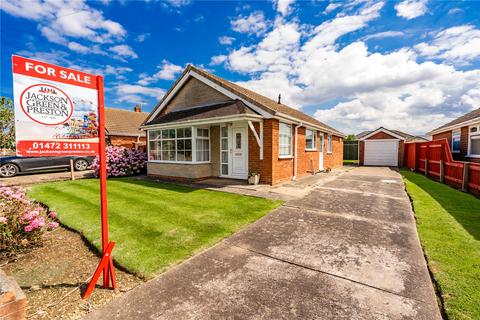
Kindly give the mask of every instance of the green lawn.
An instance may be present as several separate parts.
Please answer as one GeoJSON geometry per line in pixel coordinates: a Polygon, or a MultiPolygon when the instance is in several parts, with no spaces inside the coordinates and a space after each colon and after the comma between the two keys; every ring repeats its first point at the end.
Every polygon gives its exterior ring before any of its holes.
{"type": "MultiPolygon", "coordinates": [[[[149,278],[161,272],[166,268],[187,258],[200,250],[208,247],[264,215],[281,204],[281,202],[259,198],[206,190],[201,190],[165,183],[160,183],[127,178],[117,178],[108,180],[108,197],[110,237],[115,242],[114,255],[115,260],[127,269],[144,277],[149,278]]],[[[99,181],[95,179],[47,183],[32,186],[29,192],[29,196],[47,205],[58,212],[59,220],[65,225],[80,232],[99,249],[100,245],[99,181]]]]}
{"type": "Polygon", "coordinates": [[[402,171],[407,190],[412,199],[417,221],[417,227],[420,238],[431,269],[442,294],[446,311],[450,319],[480,319],[480,200],[470,195],[433,181],[421,175],[407,171],[402,171]]]}
{"type": "Polygon", "coordinates": [[[358,165],[358,160],[343,160],[343,164],[346,165],[358,165]]]}

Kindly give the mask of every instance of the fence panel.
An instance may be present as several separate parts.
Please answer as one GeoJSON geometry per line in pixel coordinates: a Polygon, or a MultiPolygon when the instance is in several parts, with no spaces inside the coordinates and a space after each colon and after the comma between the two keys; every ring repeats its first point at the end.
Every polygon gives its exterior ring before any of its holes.
{"type": "Polygon", "coordinates": [[[445,139],[431,141],[418,143],[409,143],[405,144],[405,152],[404,156],[406,167],[412,170],[418,171],[435,180],[442,181],[447,184],[471,193],[480,196],[480,163],[474,163],[464,162],[458,161],[454,161],[447,140],[445,139]]]}
{"type": "Polygon", "coordinates": [[[343,154],[344,160],[358,160],[358,141],[344,141],[344,150],[343,154]]]}

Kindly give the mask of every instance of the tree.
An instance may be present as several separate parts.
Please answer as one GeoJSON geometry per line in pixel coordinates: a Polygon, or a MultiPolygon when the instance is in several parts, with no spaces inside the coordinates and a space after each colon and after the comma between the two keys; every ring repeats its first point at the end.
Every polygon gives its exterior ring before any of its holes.
{"type": "Polygon", "coordinates": [[[345,137],[345,141],[354,141],[356,140],[356,136],[353,134],[348,134],[346,138],[345,137]]]}
{"type": "Polygon", "coordinates": [[[10,149],[14,149],[15,145],[15,122],[14,117],[13,104],[11,99],[7,97],[0,97],[0,148],[10,149]]]}

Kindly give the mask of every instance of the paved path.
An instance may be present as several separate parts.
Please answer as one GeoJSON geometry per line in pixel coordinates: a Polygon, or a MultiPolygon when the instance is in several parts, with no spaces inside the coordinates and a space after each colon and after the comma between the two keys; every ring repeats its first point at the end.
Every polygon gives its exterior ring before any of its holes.
{"type": "MultiPolygon", "coordinates": [[[[9,186],[18,185],[28,185],[47,182],[55,181],[70,180],[71,176],[70,171],[61,171],[59,172],[44,172],[28,174],[21,174],[17,176],[9,178],[0,178],[0,185],[5,185],[9,186]]],[[[74,171],[75,179],[89,178],[93,177],[93,170],[86,170],[84,171],[74,171]]]]}
{"type": "Polygon", "coordinates": [[[126,294],[104,308],[90,315],[88,319],[440,319],[435,297],[416,232],[412,210],[399,174],[387,168],[356,168],[318,186],[304,198],[290,201],[267,216],[219,244],[126,294]]]}

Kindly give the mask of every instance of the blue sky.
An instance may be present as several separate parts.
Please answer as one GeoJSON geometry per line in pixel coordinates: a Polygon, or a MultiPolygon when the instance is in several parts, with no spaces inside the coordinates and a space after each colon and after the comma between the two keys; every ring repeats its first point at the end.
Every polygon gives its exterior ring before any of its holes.
{"type": "Polygon", "coordinates": [[[275,99],[281,92],[284,102],[348,133],[384,126],[417,134],[421,134],[458,116],[480,106],[480,1],[437,1],[415,0],[381,2],[356,0],[350,2],[281,0],[246,2],[224,1],[130,1],[2,0],[1,5],[1,95],[12,97],[11,54],[17,54],[73,68],[104,75],[106,90],[106,105],[131,110],[136,103],[142,103],[144,111],[150,111],[187,64],[192,63],[275,99]]]}

